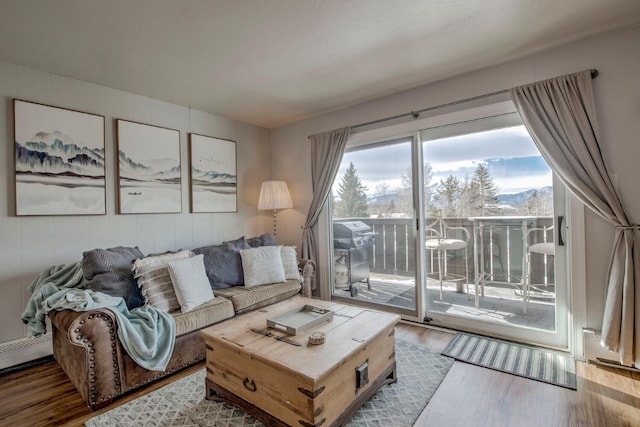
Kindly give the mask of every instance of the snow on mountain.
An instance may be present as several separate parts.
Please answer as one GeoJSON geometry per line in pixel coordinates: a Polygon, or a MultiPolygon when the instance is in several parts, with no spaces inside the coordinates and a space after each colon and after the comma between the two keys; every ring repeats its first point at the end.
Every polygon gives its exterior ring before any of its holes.
{"type": "MultiPolygon", "coordinates": [[[[498,204],[495,206],[504,210],[508,210],[526,205],[534,196],[541,200],[545,201],[550,206],[552,206],[553,200],[553,190],[551,186],[534,189],[531,189],[516,193],[498,194],[498,204]]],[[[393,203],[398,204],[402,196],[397,191],[384,194],[380,194],[368,197],[367,202],[373,204],[387,205],[393,202],[393,203]]],[[[432,200],[432,203],[437,206],[436,202],[432,200]]]]}
{"type": "Polygon", "coordinates": [[[531,189],[517,193],[501,194],[498,195],[498,200],[500,204],[504,204],[512,206],[519,206],[529,201],[534,194],[541,198],[552,200],[553,196],[553,190],[551,186],[535,189],[531,189]]]}

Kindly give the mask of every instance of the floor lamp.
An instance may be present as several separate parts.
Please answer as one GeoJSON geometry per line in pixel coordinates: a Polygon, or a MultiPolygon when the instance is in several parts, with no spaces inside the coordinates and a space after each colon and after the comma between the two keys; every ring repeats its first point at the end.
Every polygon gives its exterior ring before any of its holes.
{"type": "Polygon", "coordinates": [[[262,183],[258,204],[258,210],[273,210],[273,234],[277,239],[277,233],[276,214],[277,210],[292,208],[293,204],[285,181],[266,181],[262,183]]]}

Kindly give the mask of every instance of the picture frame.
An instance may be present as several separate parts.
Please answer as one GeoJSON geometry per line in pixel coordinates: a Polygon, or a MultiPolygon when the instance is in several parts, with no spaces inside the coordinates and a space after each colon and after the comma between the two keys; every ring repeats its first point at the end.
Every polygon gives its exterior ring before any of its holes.
{"type": "Polygon", "coordinates": [[[14,125],[14,152],[15,208],[16,216],[81,215],[106,215],[105,154],[105,116],[17,99],[13,99],[14,125]]]}
{"type": "Polygon", "coordinates": [[[118,202],[118,214],[179,213],[182,211],[180,135],[179,130],[125,120],[116,119],[117,180],[118,202]]]}
{"type": "Polygon", "coordinates": [[[237,162],[236,141],[191,133],[189,133],[189,148],[190,166],[189,171],[190,193],[190,213],[210,213],[237,212],[237,162]]]}

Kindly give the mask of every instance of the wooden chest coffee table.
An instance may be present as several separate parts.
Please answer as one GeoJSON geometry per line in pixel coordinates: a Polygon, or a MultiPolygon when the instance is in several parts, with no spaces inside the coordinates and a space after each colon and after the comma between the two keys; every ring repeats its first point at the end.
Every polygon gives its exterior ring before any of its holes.
{"type": "Polygon", "coordinates": [[[338,426],[348,420],[369,397],[383,385],[396,380],[394,326],[400,320],[398,315],[302,297],[297,297],[239,316],[200,331],[206,343],[207,399],[230,401],[269,426],[338,426]],[[329,309],[335,312],[332,319],[294,336],[267,327],[267,319],[288,311],[296,309],[306,304],[329,309]],[[320,345],[308,345],[308,336],[313,330],[326,333],[326,342],[320,345]],[[275,337],[285,337],[302,345],[279,341],[275,337]],[[270,337],[255,332],[251,328],[272,332],[270,337]]]}

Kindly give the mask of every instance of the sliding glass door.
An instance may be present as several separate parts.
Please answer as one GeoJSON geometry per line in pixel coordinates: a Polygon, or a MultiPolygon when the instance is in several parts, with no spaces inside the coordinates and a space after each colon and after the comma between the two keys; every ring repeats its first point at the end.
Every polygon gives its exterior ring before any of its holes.
{"type": "Polygon", "coordinates": [[[557,231],[567,225],[556,218],[566,218],[562,186],[554,181],[551,171],[522,124],[492,127],[491,118],[482,123],[474,123],[475,127],[462,126],[421,132],[422,148],[429,181],[424,187],[426,247],[426,315],[439,324],[559,347],[568,347],[568,321],[564,247],[557,231]],[[449,243],[437,245],[434,239],[446,239],[449,243]]]}
{"type": "Polygon", "coordinates": [[[410,319],[452,328],[562,348],[568,348],[568,295],[566,258],[563,234],[570,216],[565,208],[564,191],[541,156],[510,101],[473,110],[471,120],[459,112],[454,119],[435,117],[422,128],[399,136],[370,138],[361,135],[349,144],[333,187],[330,212],[331,296],[398,312],[410,319]]]}
{"type": "Polygon", "coordinates": [[[333,297],[345,298],[366,304],[383,306],[412,316],[416,316],[416,236],[412,153],[415,145],[413,136],[373,143],[357,147],[351,147],[344,156],[333,190],[332,217],[333,297]]]}

